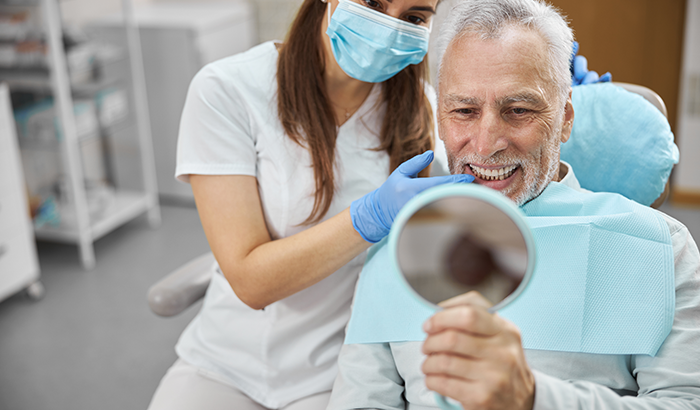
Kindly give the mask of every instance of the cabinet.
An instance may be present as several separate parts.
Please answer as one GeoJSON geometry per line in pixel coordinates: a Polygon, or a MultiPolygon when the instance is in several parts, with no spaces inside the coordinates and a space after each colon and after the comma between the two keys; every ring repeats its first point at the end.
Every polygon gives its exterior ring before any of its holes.
{"type": "Polygon", "coordinates": [[[24,288],[30,289],[30,295],[39,296],[44,292],[39,279],[39,266],[24,188],[22,169],[16,139],[8,88],[6,84],[0,84],[0,301],[24,288]]]}
{"type": "Polygon", "coordinates": [[[686,0],[619,0],[615,1],[601,0],[578,1],[574,0],[552,0],[548,2],[558,8],[567,16],[574,31],[575,36],[581,47],[579,52],[588,59],[588,67],[602,74],[607,71],[612,73],[614,81],[643,85],[653,90],[661,96],[667,106],[669,122],[675,133],[678,108],[679,76],[683,54],[683,29],[686,10],[686,0]]]}
{"type": "Polygon", "coordinates": [[[62,35],[63,33],[57,0],[24,1],[12,0],[12,6],[0,2],[0,10],[24,7],[39,16],[34,24],[41,28],[41,37],[45,40],[47,68],[26,66],[18,67],[7,67],[0,70],[0,81],[7,81],[12,89],[48,89],[53,96],[58,140],[54,145],[60,156],[60,166],[64,181],[66,197],[65,214],[71,218],[62,218],[58,224],[35,225],[35,236],[40,239],[77,244],[82,264],[88,270],[95,265],[93,242],[123,224],[145,213],[151,226],[159,225],[160,217],[148,111],[139,36],[134,24],[131,0],[122,0],[124,22],[125,52],[128,56],[131,91],[131,105],[138,142],[138,154],[142,181],[141,189],[125,189],[115,186],[112,199],[97,216],[90,213],[86,191],[84,171],[88,159],[81,155],[86,140],[78,138],[78,130],[74,113],[73,94],[81,88],[83,92],[99,91],[105,84],[88,83],[73,87],[69,74],[62,35]]]}
{"type": "MultiPolygon", "coordinates": [[[[193,197],[190,187],[175,180],[176,149],[179,121],[191,79],[205,64],[246,50],[257,44],[257,31],[253,6],[246,0],[230,0],[223,2],[162,2],[140,5],[133,12],[142,42],[149,109],[151,120],[158,189],[161,198],[181,202],[193,202],[193,197]]],[[[119,44],[124,25],[118,16],[108,16],[96,21],[89,23],[87,29],[91,35],[104,41],[119,44]]]]}

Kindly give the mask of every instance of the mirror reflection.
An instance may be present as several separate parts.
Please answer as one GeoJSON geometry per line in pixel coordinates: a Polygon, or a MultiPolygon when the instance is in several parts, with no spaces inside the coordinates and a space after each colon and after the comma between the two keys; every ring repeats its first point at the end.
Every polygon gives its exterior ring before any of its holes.
{"type": "Polygon", "coordinates": [[[435,304],[470,291],[477,291],[496,306],[516,291],[526,275],[528,264],[528,253],[525,237],[514,221],[504,212],[489,202],[474,197],[454,196],[439,199],[426,205],[413,214],[403,227],[397,242],[397,258],[400,269],[410,286],[423,298],[435,304]]]}

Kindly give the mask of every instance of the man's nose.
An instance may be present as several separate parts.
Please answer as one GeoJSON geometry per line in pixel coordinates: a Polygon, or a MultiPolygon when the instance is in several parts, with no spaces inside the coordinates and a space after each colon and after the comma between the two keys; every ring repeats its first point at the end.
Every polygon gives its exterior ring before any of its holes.
{"type": "Polygon", "coordinates": [[[507,147],[507,142],[504,133],[504,125],[499,113],[489,112],[484,112],[479,119],[474,140],[474,146],[477,154],[483,157],[487,158],[507,147]]]}

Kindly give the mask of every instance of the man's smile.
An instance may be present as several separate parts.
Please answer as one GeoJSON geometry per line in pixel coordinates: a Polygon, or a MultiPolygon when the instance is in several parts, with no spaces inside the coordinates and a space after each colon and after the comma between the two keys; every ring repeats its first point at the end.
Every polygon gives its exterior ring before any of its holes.
{"type": "Polygon", "coordinates": [[[511,165],[494,167],[494,166],[487,167],[483,167],[472,164],[468,164],[474,176],[485,181],[499,181],[504,180],[508,178],[514,174],[518,167],[518,165],[511,165]]]}
{"type": "Polygon", "coordinates": [[[495,190],[501,191],[504,195],[509,196],[517,179],[522,177],[523,171],[522,164],[513,164],[512,162],[508,165],[492,165],[488,166],[482,165],[477,165],[470,163],[466,163],[462,169],[462,173],[473,175],[475,178],[474,183],[488,187],[495,190]]]}

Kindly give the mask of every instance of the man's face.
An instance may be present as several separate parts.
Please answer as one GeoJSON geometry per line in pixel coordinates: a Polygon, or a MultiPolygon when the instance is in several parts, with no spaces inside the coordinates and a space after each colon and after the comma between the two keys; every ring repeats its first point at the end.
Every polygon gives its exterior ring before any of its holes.
{"type": "Polygon", "coordinates": [[[445,143],[451,174],[463,173],[474,175],[476,183],[498,190],[520,205],[537,196],[559,172],[559,144],[568,140],[573,122],[573,112],[570,95],[566,101],[562,101],[547,69],[548,60],[544,41],[538,33],[520,28],[506,28],[501,38],[483,40],[471,33],[455,38],[446,50],[440,75],[438,111],[439,133],[445,143]]]}

